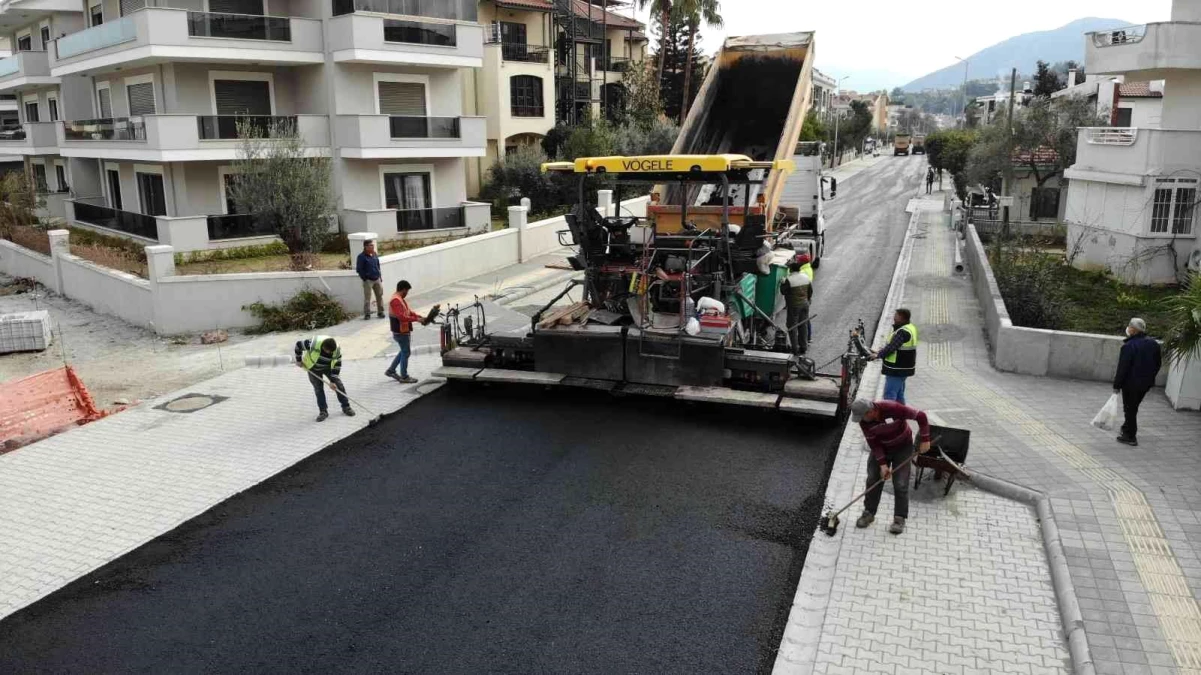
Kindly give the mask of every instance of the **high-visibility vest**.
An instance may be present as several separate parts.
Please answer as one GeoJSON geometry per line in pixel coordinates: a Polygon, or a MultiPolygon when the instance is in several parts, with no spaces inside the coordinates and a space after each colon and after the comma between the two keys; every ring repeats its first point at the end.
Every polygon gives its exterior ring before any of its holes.
{"type": "MultiPolygon", "coordinates": [[[[895,351],[883,359],[883,373],[887,375],[907,377],[915,374],[918,339],[918,329],[914,324],[909,323],[897,330],[905,330],[910,338],[895,351]]],[[[896,330],[889,334],[888,342],[890,343],[896,334],[896,330]]]]}
{"type": "Polygon", "coordinates": [[[785,297],[787,305],[795,307],[802,305],[808,305],[810,298],[811,278],[803,273],[798,271],[791,274],[786,278],[789,288],[788,292],[785,297]]]}
{"type": "Polygon", "coordinates": [[[327,368],[331,371],[335,370],[339,367],[341,355],[339,347],[334,352],[330,357],[326,357],[321,354],[321,346],[324,341],[330,339],[329,336],[317,335],[311,340],[310,347],[302,356],[302,362],[306,370],[312,370],[314,366],[320,364],[323,368],[327,368]]]}
{"type": "Polygon", "coordinates": [[[810,263],[805,263],[800,267],[800,272],[808,276],[811,282],[815,280],[815,275],[810,263]]]}

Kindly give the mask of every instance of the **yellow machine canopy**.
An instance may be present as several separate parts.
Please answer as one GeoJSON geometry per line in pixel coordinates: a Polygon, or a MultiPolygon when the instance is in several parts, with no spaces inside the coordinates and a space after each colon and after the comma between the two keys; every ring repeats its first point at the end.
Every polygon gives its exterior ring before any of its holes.
{"type": "Polygon", "coordinates": [[[790,173],[795,170],[795,164],[790,160],[762,161],[758,162],[745,155],[725,154],[721,155],[660,155],[625,157],[620,156],[580,158],[572,162],[549,162],[542,165],[543,172],[553,171],[581,173],[634,174],[717,173],[738,172],[760,169],[790,173]]]}

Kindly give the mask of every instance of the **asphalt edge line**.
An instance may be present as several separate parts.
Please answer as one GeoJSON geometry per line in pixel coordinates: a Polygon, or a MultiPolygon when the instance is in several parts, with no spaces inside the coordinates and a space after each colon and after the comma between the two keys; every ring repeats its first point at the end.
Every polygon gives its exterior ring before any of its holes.
{"type": "MultiPolygon", "coordinates": [[[[822,535],[818,529],[813,535],[803,564],[801,576],[773,667],[772,675],[808,675],[813,672],[836,573],[836,567],[847,525],[832,537],[822,535]]],[[[824,496],[824,505],[844,504],[853,496],[864,451],[861,433],[847,418],[824,496]]],[[[877,344],[885,335],[892,322],[886,308],[900,306],[915,240],[914,236],[921,210],[915,208],[910,216],[904,240],[872,343],[877,344]]],[[[883,385],[880,363],[869,362],[860,383],[860,389],[879,393],[883,385]]]]}

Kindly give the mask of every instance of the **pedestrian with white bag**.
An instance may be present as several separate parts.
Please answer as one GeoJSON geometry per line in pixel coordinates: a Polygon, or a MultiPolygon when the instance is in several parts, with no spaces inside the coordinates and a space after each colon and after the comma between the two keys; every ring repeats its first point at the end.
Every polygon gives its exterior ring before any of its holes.
{"type": "Polygon", "coordinates": [[[1146,324],[1142,318],[1132,318],[1126,329],[1126,338],[1122,347],[1113,385],[1113,393],[1102,409],[1092,421],[1093,426],[1109,431],[1113,431],[1117,424],[1120,403],[1124,419],[1117,441],[1130,446],[1137,446],[1137,415],[1140,404],[1149,390],[1153,387],[1162,363],[1161,349],[1157,341],[1146,335],[1146,324]]]}

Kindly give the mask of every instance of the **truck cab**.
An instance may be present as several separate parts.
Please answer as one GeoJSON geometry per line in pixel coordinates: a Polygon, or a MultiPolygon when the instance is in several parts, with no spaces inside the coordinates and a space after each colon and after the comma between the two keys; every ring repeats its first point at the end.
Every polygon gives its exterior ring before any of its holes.
{"type": "Polygon", "coordinates": [[[799,142],[793,160],[795,171],[788,179],[787,191],[791,197],[781,208],[782,215],[790,222],[798,222],[798,226],[788,241],[798,253],[809,253],[814,268],[819,267],[825,250],[826,222],[823,211],[824,202],[835,198],[837,194],[837,179],[825,175],[822,163],[822,142],[799,142]]]}
{"type": "Polygon", "coordinates": [[[919,154],[925,155],[925,135],[918,134],[913,136],[912,141],[912,154],[916,155],[919,154]]]}
{"type": "Polygon", "coordinates": [[[908,134],[897,133],[894,139],[894,156],[904,155],[907,156],[910,154],[911,141],[912,137],[908,134]]]}

